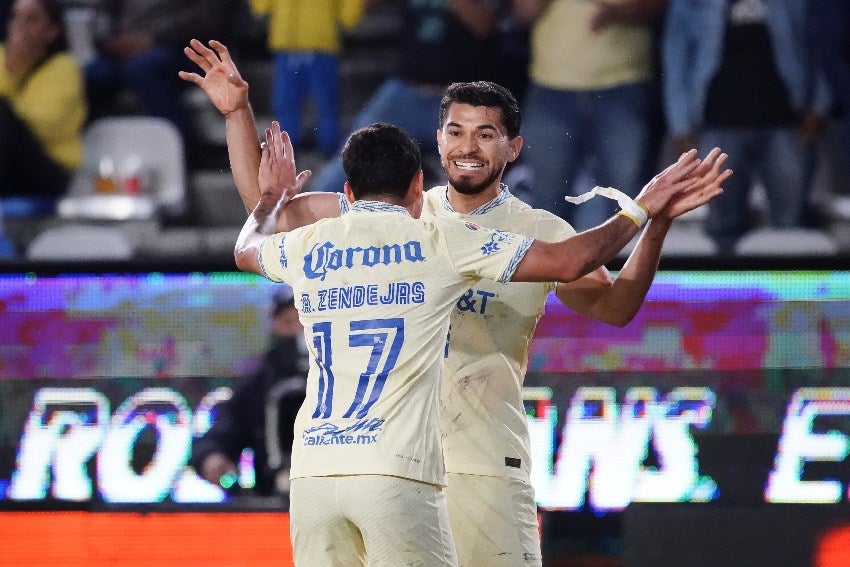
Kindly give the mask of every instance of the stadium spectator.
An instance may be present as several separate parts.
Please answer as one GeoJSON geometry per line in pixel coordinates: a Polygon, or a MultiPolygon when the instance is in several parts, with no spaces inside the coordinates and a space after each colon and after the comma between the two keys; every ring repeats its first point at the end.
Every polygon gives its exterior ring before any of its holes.
{"type": "Polygon", "coordinates": [[[286,493],[289,489],[289,471],[295,414],[304,400],[308,361],[303,332],[290,288],[285,288],[274,295],[271,317],[271,344],[259,368],[235,387],[232,397],[217,407],[215,420],[208,432],[193,442],[190,464],[205,480],[229,490],[239,488],[237,483],[239,458],[244,448],[253,450],[256,475],[255,493],[265,496],[286,493]]]}
{"type": "Polygon", "coordinates": [[[340,138],[339,102],[340,84],[338,65],[338,54],[341,48],[341,33],[355,27],[363,13],[363,0],[250,0],[255,13],[267,16],[267,41],[274,58],[274,76],[272,84],[272,108],[283,129],[289,133],[293,144],[297,147],[305,140],[300,126],[304,109],[305,95],[309,95],[313,101],[317,119],[317,148],[328,158],[338,149],[340,138]]]}
{"type": "MultiPolygon", "coordinates": [[[[450,317],[457,298],[480,278],[502,281],[572,281],[604,264],[633,237],[647,219],[662,214],[668,203],[709,198],[721,190],[707,186],[694,150],[646,184],[635,202],[625,197],[622,204],[626,212],[593,229],[552,244],[508,232],[488,230],[468,221],[440,216],[421,222],[423,174],[417,142],[397,127],[379,123],[354,132],[344,147],[345,197],[351,208],[350,213],[285,233],[274,234],[279,209],[302,189],[304,178],[296,175],[291,143],[276,123],[267,131],[258,178],[261,199],[241,231],[235,252],[238,267],[278,281],[292,281],[302,322],[314,334],[306,399],[296,419],[290,506],[295,561],[307,564],[359,564],[367,556],[370,565],[456,565],[442,487],[446,482],[438,427],[440,372],[450,317]],[[341,252],[344,262],[334,260],[341,252]]],[[[456,140],[459,149],[479,142],[502,156],[515,154],[522,139],[508,141],[506,134],[489,126],[456,140]]],[[[458,164],[459,175],[479,178],[502,174],[497,165],[483,170],[458,164]]]]}
{"type": "Polygon", "coordinates": [[[183,84],[176,75],[184,62],[180,50],[193,37],[224,37],[228,30],[228,24],[239,0],[102,0],[100,8],[95,43],[98,49],[98,57],[85,66],[86,87],[93,118],[122,111],[118,96],[128,91],[134,95],[142,113],[166,118],[178,127],[185,138],[191,135],[189,116],[182,100],[183,84]]]}
{"type": "Polygon", "coordinates": [[[87,111],[82,74],[77,64],[68,52],[61,6],[56,0],[15,0],[8,25],[6,42],[0,45],[0,199],[22,197],[52,201],[66,190],[72,174],[82,163],[82,147],[81,134],[87,111]]]}
{"type": "Polygon", "coordinates": [[[815,47],[818,61],[824,72],[837,106],[837,112],[843,122],[843,152],[845,156],[845,164],[850,168],[850,3],[845,0],[815,0],[808,3],[813,13],[810,28],[810,37],[815,47]]]}
{"type": "Polygon", "coordinates": [[[579,230],[595,226],[610,214],[610,209],[602,199],[577,208],[564,202],[564,194],[574,195],[580,191],[581,173],[587,172],[595,185],[615,187],[633,196],[655,168],[661,134],[653,54],[655,29],[665,0],[629,0],[606,2],[589,2],[585,0],[516,0],[516,16],[531,26],[530,85],[524,102],[526,151],[525,160],[531,171],[531,194],[535,207],[548,210],[569,221],[579,230]]]}
{"type": "Polygon", "coordinates": [[[730,155],[728,164],[737,174],[725,185],[726,195],[709,206],[705,232],[717,243],[720,254],[733,254],[736,243],[752,226],[749,203],[750,191],[758,179],[765,188],[770,223],[777,228],[801,227],[806,206],[813,149],[830,106],[830,97],[823,76],[818,74],[812,50],[807,41],[807,5],[799,0],[670,0],[663,45],[665,107],[669,131],[675,148],[722,146],[730,155]]]}

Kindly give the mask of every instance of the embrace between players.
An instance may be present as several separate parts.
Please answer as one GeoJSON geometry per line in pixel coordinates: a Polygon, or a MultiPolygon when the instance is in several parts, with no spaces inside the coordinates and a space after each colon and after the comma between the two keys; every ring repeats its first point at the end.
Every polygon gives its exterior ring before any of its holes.
{"type": "Polygon", "coordinates": [[[521,393],[531,338],[550,291],[576,312],[623,327],[637,314],[656,272],[662,246],[673,219],[717,197],[731,171],[722,169],[726,156],[716,148],[701,160],[692,149],[650,180],[633,200],[618,191],[607,192],[623,209],[598,227],[577,234],[566,221],[516,199],[502,182],[503,171],[521,152],[520,111],[512,93],[491,82],[454,83],[444,93],[436,136],[447,184],[424,191],[419,144],[403,131],[388,124],[373,124],[352,133],[342,151],[346,185],[301,194],[311,172],[297,172],[289,136],[273,122],[261,148],[246,85],[223,43],[192,41],[184,51],[202,73],[181,72],[181,77],[200,86],[225,117],[230,160],[235,183],[249,214],[234,251],[238,268],[292,285],[311,358],[306,400],[296,418],[290,489],[291,537],[297,566],[401,565],[541,566],[537,512],[530,480],[529,438],[521,393]],[[636,245],[615,278],[603,267],[642,229],[636,245]],[[474,308],[457,309],[458,297],[474,308]]]}

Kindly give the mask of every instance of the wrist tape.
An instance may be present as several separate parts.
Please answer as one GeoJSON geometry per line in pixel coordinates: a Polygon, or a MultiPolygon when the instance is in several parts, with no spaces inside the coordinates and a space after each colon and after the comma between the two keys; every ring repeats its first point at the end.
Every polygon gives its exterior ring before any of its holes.
{"type": "Polygon", "coordinates": [[[649,211],[641,204],[635,201],[623,192],[611,187],[602,187],[596,186],[592,190],[575,197],[565,196],[566,201],[577,205],[581,204],[598,195],[614,200],[618,203],[622,210],[616,214],[625,216],[631,220],[640,228],[649,220],[649,211]]]}

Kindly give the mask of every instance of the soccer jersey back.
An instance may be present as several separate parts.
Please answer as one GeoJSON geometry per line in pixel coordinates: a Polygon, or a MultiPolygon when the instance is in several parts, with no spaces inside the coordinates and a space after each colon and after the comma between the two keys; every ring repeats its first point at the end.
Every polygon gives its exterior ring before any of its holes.
{"type": "MultiPolygon", "coordinates": [[[[445,360],[441,399],[443,445],[446,467],[449,472],[513,477],[528,481],[530,472],[529,439],[521,392],[528,361],[528,348],[539,318],[544,311],[547,296],[554,287],[551,283],[503,283],[481,280],[461,290],[451,317],[450,338],[445,360]]],[[[505,229],[550,242],[563,240],[576,233],[567,222],[546,211],[535,209],[513,197],[505,186],[498,197],[468,214],[455,213],[447,201],[445,186],[433,188],[426,193],[423,212],[440,218],[451,217],[474,222],[491,229],[505,229]]]]}
{"type": "Polygon", "coordinates": [[[513,234],[482,229],[472,223],[437,217],[428,222],[413,219],[404,208],[382,203],[358,201],[347,215],[267,238],[259,257],[268,278],[292,285],[311,358],[306,399],[296,418],[291,471],[291,478],[354,474],[387,474],[437,484],[444,484],[444,469],[439,438],[439,382],[450,313],[460,293],[470,285],[470,278],[509,279],[530,244],[530,239],[513,234]]]}

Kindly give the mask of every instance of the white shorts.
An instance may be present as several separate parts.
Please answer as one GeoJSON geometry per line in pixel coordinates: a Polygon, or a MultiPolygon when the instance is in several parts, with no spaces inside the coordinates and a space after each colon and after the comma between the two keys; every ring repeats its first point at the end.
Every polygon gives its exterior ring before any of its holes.
{"type": "Polygon", "coordinates": [[[533,489],[530,485],[516,479],[490,476],[449,473],[446,494],[448,501],[449,518],[457,552],[460,567],[538,567],[542,565],[539,527],[533,489]]]}
{"type": "Polygon", "coordinates": [[[379,475],[351,475],[346,476],[312,477],[292,479],[290,494],[291,535],[295,565],[299,567],[353,567],[366,564],[367,556],[369,567],[391,567],[406,566],[433,567],[458,566],[448,521],[445,494],[436,486],[398,477],[379,475]]]}

